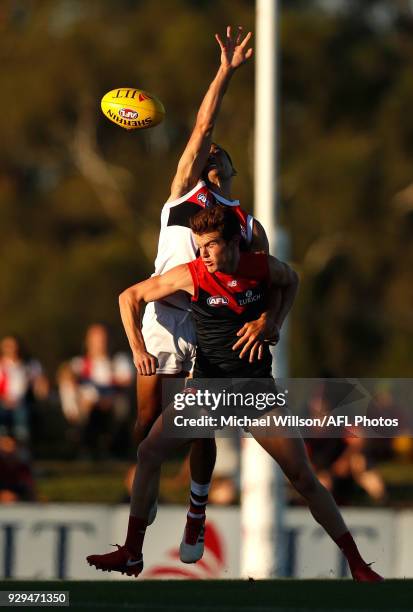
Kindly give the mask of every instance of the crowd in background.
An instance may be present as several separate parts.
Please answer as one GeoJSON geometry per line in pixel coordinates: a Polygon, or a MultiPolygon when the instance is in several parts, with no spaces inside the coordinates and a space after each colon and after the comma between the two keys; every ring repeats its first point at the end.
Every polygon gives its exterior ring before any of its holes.
{"type": "MultiPolygon", "coordinates": [[[[44,458],[53,460],[57,455],[72,460],[131,460],[135,451],[131,432],[135,415],[135,372],[132,361],[126,353],[111,353],[108,329],[104,325],[95,323],[86,330],[83,349],[80,354],[61,364],[53,381],[47,377],[39,361],[28,356],[21,340],[13,335],[3,337],[0,342],[0,504],[15,501],[30,501],[36,498],[32,459],[33,449],[39,449],[44,458]]],[[[403,458],[409,461],[413,459],[413,442],[406,434],[395,438],[359,438],[350,433],[344,437],[328,438],[314,436],[305,440],[309,455],[320,479],[341,504],[345,504],[355,487],[362,491],[372,503],[383,504],[389,501],[385,481],[377,466],[380,462],[403,458]]],[[[210,501],[220,504],[234,504],[239,498],[239,440],[231,438],[218,438],[218,458],[210,501]]],[[[308,415],[317,416],[331,410],[328,394],[321,386],[308,401],[306,411],[308,415]]],[[[377,409],[384,414],[394,410],[394,401],[388,388],[384,386],[377,395],[377,409]]],[[[189,475],[187,459],[175,478],[176,485],[186,485],[189,475]]],[[[125,481],[129,482],[133,476],[133,465],[125,481]]],[[[292,497],[292,503],[299,502],[292,497]]]]}
{"type": "Polygon", "coordinates": [[[126,458],[130,442],[130,423],[134,413],[133,399],[134,393],[134,367],[127,354],[110,354],[108,330],[103,324],[91,324],[86,332],[83,352],[60,365],[54,382],[47,377],[40,363],[26,354],[22,341],[14,335],[4,337],[0,342],[0,501],[29,501],[35,499],[35,491],[32,462],[32,448],[41,448],[44,440],[45,446],[52,435],[54,444],[49,445],[52,459],[57,445],[71,459],[91,459],[126,458]]]}

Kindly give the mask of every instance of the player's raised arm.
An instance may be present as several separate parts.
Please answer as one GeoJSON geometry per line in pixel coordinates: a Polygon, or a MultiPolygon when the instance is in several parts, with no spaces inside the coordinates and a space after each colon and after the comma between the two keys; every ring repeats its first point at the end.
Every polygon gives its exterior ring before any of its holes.
{"type": "Polygon", "coordinates": [[[191,190],[197,183],[207,163],[212,141],[212,133],[220,108],[223,97],[234,72],[252,56],[252,48],[246,48],[252,35],[250,31],[243,39],[241,26],[234,36],[229,25],[226,31],[226,36],[223,40],[218,34],[214,35],[221,49],[221,63],[217,73],[208,90],[199,108],[195,125],[187,145],[179,162],[176,174],[172,182],[170,200],[176,199],[191,190]]]}
{"type": "Polygon", "coordinates": [[[187,264],[182,264],[161,275],[155,276],[132,286],[125,290],[119,297],[119,304],[122,321],[133,355],[134,363],[140,375],[152,375],[156,373],[156,358],[147,351],[141,329],[143,307],[145,303],[162,299],[181,290],[193,294],[194,288],[192,277],[187,264]]]}

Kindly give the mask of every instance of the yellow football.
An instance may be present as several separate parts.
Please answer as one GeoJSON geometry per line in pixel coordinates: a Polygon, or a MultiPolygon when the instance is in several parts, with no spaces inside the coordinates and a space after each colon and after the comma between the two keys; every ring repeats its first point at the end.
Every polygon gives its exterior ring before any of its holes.
{"type": "Polygon", "coordinates": [[[125,87],[112,90],[105,94],[101,101],[101,108],[103,113],[109,120],[123,128],[129,130],[149,128],[155,126],[161,122],[165,115],[165,110],[163,104],[154,95],[142,90],[130,87],[125,87]]]}

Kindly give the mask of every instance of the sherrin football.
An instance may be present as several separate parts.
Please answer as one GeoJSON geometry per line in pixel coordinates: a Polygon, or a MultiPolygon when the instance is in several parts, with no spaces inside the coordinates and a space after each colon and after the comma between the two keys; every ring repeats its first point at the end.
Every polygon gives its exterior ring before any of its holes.
{"type": "Polygon", "coordinates": [[[101,107],[102,111],[107,118],[114,123],[127,130],[142,129],[153,127],[160,123],[163,119],[165,115],[165,110],[163,105],[157,97],[147,92],[139,89],[126,87],[112,90],[105,94],[101,101],[101,107]]]}

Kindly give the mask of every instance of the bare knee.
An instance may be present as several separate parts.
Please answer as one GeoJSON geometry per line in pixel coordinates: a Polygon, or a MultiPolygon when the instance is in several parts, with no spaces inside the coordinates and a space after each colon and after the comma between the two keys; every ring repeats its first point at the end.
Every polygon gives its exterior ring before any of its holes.
{"type": "Polygon", "coordinates": [[[144,468],[148,470],[155,470],[159,468],[161,464],[160,456],[152,444],[150,439],[144,439],[139,446],[137,455],[138,461],[138,468],[144,468]]]}
{"type": "Polygon", "coordinates": [[[148,431],[152,426],[155,421],[159,415],[159,411],[154,408],[150,407],[145,409],[141,408],[138,411],[137,419],[136,420],[137,426],[143,430],[148,431]]]}
{"type": "Polygon", "coordinates": [[[290,480],[295,489],[306,499],[311,498],[317,491],[321,486],[310,466],[307,465],[302,467],[298,470],[294,474],[290,476],[290,480]]]}

